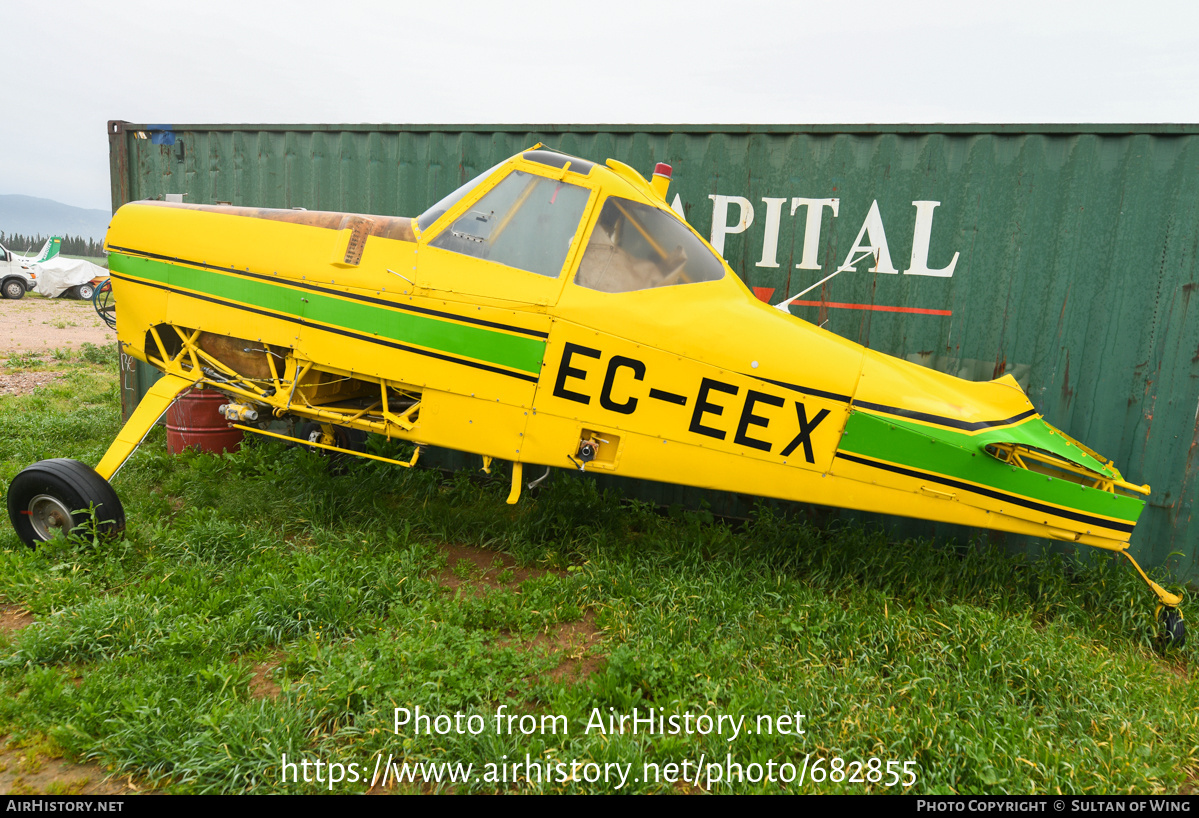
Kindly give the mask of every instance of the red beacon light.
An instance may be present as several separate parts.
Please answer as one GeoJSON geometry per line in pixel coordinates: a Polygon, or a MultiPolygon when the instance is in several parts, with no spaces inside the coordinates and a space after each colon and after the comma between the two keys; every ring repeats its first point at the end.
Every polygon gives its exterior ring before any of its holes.
{"type": "Polygon", "coordinates": [[[672,174],[672,169],[671,165],[664,163],[657,163],[654,170],[651,186],[655,192],[664,200],[665,200],[672,174]]]}

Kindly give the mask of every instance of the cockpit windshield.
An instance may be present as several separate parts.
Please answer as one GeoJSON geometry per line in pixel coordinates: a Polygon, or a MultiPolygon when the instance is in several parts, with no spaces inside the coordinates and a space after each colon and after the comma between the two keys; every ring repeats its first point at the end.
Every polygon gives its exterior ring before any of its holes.
{"type": "Polygon", "coordinates": [[[470,180],[437,202],[417,217],[417,226],[424,231],[446,212],[503,164],[503,162],[494,166],[470,180]]]}
{"type": "Polygon", "coordinates": [[[468,210],[431,240],[430,246],[550,277],[556,277],[560,274],[579,227],[590,193],[590,189],[514,169],[468,210]]]}
{"type": "Polygon", "coordinates": [[[628,199],[608,197],[593,231],[573,282],[583,287],[604,292],[617,293],[721,279],[725,273],[723,263],[688,227],[667,211],[628,199]]]}

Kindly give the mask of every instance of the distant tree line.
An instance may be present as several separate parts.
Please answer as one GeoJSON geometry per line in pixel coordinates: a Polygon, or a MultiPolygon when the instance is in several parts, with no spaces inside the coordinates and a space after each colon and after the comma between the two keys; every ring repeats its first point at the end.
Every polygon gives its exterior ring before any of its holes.
{"type": "MultiPolygon", "coordinates": [[[[60,251],[62,255],[75,256],[99,257],[105,255],[102,242],[80,236],[64,235],[60,251]]],[[[31,254],[36,254],[50,237],[40,235],[32,236],[15,233],[9,235],[0,230],[0,243],[10,251],[20,254],[25,254],[27,250],[31,254]]]]}

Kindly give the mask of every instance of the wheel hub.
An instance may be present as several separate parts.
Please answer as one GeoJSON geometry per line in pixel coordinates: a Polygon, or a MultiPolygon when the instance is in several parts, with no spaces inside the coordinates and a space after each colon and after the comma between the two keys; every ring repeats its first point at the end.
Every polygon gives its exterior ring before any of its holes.
{"type": "Polygon", "coordinates": [[[38,494],[29,501],[28,509],[31,525],[40,539],[47,540],[52,539],[55,531],[60,531],[65,534],[72,528],[72,514],[70,509],[59,499],[49,495],[38,494]]]}

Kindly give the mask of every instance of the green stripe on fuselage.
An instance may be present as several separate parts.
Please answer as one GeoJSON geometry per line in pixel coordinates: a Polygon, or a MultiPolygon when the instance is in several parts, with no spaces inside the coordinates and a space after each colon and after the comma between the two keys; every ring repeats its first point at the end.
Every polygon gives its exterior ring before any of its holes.
{"type": "Polygon", "coordinates": [[[983,449],[989,442],[1014,442],[1045,447],[1050,428],[1040,418],[1032,418],[1021,424],[972,435],[961,434],[941,427],[934,428],[893,418],[886,418],[859,411],[852,411],[838,448],[844,451],[983,486],[1069,509],[1135,522],[1145,505],[1142,500],[1080,485],[1070,480],[1055,478],[1008,465],[987,454],[983,449]]]}
{"type": "Polygon", "coordinates": [[[116,272],[165,284],[317,322],[490,363],[533,374],[539,374],[546,341],[411,313],[367,303],[287,287],[284,279],[277,285],[240,276],[110,252],[110,266],[116,272]]]}

